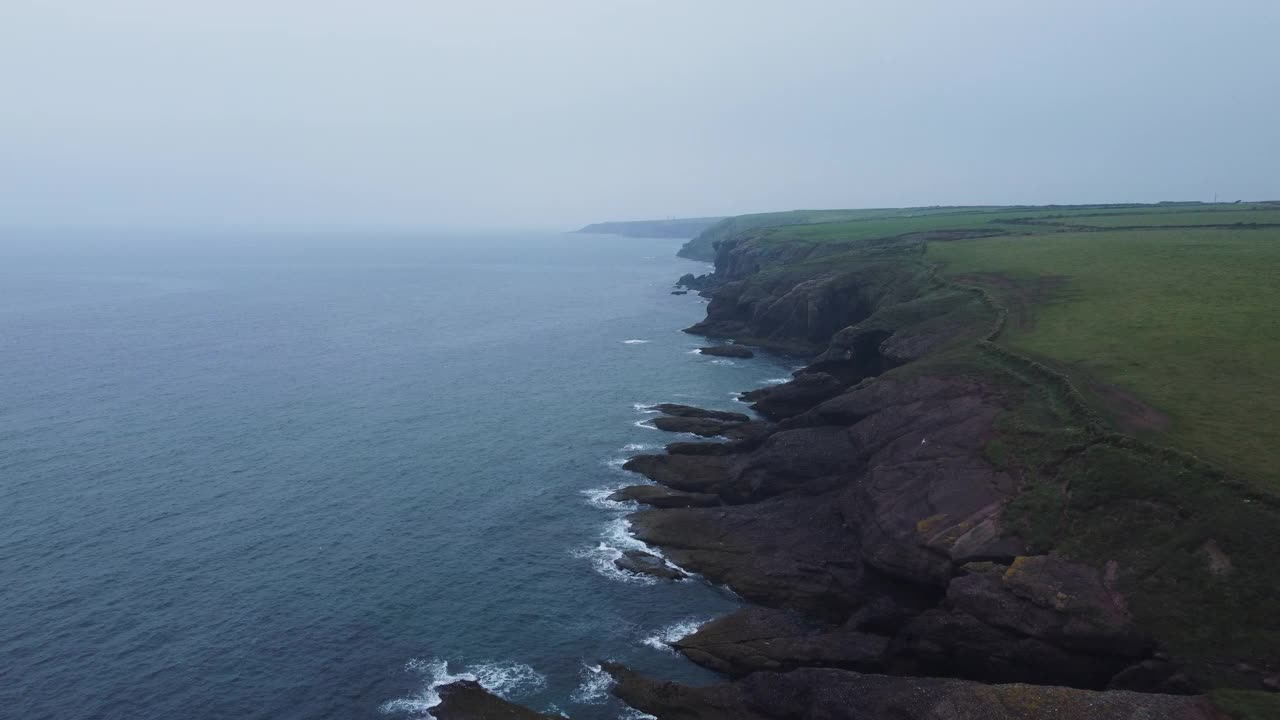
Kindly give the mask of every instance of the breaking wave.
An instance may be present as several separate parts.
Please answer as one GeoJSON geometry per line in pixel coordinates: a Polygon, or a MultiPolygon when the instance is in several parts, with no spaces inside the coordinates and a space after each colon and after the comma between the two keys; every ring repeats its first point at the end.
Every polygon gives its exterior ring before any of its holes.
{"type": "Polygon", "coordinates": [[[613,678],[598,665],[584,665],[580,674],[581,681],[577,688],[570,694],[570,701],[579,704],[589,704],[593,705],[602,704],[607,701],[609,697],[608,693],[613,684],[613,678]]]}
{"type": "Polygon", "coordinates": [[[522,663],[507,663],[485,662],[468,666],[456,674],[450,674],[447,661],[436,659],[425,661],[415,659],[406,664],[406,670],[423,675],[426,683],[422,691],[414,696],[392,700],[383,704],[379,709],[386,714],[401,714],[417,720],[435,720],[430,710],[442,702],[438,691],[441,686],[462,680],[474,681],[495,695],[510,700],[535,692],[547,686],[546,678],[531,667],[522,663]]]}
{"type": "Polygon", "coordinates": [[[710,620],[704,619],[687,619],[665,627],[639,641],[642,645],[666,652],[674,653],[671,645],[679,640],[692,634],[710,620]]]}

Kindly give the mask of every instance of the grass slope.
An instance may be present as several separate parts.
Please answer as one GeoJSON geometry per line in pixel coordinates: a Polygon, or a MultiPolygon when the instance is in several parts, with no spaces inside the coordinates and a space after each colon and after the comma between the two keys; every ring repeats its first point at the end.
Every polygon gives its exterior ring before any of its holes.
{"type": "Polygon", "coordinates": [[[1274,318],[1280,299],[1280,228],[1248,230],[1182,228],[1002,237],[932,244],[927,257],[945,263],[947,273],[988,281],[990,292],[1010,304],[1024,302],[1027,288],[1052,277],[1055,281],[1032,310],[1033,321],[1011,324],[1002,339],[1006,344],[1047,360],[1069,373],[1124,429],[1155,440],[1156,435],[1275,491],[1280,491],[1280,385],[1280,323],[1274,318]]]}

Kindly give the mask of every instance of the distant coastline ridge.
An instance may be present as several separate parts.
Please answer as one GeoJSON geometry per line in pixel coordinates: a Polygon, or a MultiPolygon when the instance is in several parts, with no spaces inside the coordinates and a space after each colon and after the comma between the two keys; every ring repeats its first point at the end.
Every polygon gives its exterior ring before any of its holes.
{"type": "Polygon", "coordinates": [[[699,218],[675,218],[659,220],[624,221],[613,221],[589,224],[576,231],[578,233],[608,234],[642,238],[669,238],[684,239],[693,238],[725,218],[721,217],[701,217],[699,218]]]}

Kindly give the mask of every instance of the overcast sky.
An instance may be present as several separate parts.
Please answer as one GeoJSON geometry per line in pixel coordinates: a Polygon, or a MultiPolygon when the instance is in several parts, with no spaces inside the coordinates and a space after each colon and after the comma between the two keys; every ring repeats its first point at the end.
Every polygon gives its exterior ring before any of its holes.
{"type": "Polygon", "coordinates": [[[1280,198],[1280,3],[1275,0],[796,0],[782,1],[438,0],[0,0],[0,225],[569,227],[596,220],[741,213],[791,208],[1203,199],[1280,198]]]}

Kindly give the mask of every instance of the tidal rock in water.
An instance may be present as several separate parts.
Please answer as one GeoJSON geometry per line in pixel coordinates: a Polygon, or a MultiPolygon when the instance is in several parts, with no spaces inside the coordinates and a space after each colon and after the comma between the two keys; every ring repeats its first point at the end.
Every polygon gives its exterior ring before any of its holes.
{"type": "Polygon", "coordinates": [[[704,347],[699,349],[700,354],[723,357],[738,358],[746,359],[754,357],[754,352],[742,346],[732,345],[722,345],[718,346],[704,347]]]}
{"type": "Polygon", "coordinates": [[[655,428],[668,432],[680,432],[694,434],[703,437],[711,437],[722,436],[734,429],[742,423],[734,422],[728,422],[709,418],[689,417],[659,416],[651,421],[655,428]]]}
{"type": "Polygon", "coordinates": [[[688,576],[677,567],[673,566],[660,557],[640,550],[626,550],[622,557],[614,561],[614,565],[619,569],[630,572],[648,575],[662,579],[675,580],[683,579],[688,576]]]}
{"type": "Polygon", "coordinates": [[[553,720],[554,716],[545,715],[515,704],[489,693],[476,681],[462,680],[439,687],[437,691],[442,699],[441,703],[431,709],[431,715],[438,720],[553,720]]]}
{"type": "Polygon", "coordinates": [[[752,418],[742,413],[736,412],[705,409],[687,405],[672,403],[661,403],[648,408],[670,416],[690,418],[702,418],[730,422],[748,422],[752,418]]]}

